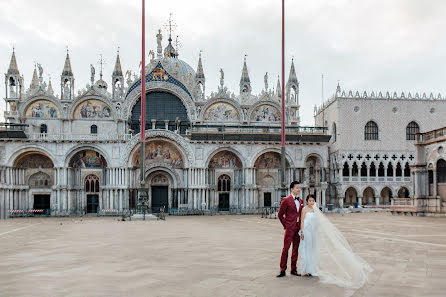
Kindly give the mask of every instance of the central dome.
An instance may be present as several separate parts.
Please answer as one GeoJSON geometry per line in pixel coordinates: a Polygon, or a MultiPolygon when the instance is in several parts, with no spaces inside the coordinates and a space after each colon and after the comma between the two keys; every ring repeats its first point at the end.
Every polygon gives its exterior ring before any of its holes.
{"type": "MultiPolygon", "coordinates": [[[[189,64],[182,60],[177,58],[178,57],[171,57],[167,58],[167,65],[165,65],[168,69],[174,73],[171,74],[176,74],[176,72],[179,77],[186,77],[190,76],[195,77],[195,72],[194,70],[189,64]]],[[[162,64],[165,64],[166,60],[162,61],[165,62],[162,64]]]]}

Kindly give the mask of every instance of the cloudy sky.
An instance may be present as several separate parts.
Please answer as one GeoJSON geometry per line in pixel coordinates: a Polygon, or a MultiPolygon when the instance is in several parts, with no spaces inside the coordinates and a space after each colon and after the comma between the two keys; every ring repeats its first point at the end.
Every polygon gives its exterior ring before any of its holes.
{"type": "MultiPolygon", "coordinates": [[[[332,94],[339,80],[342,88],[363,91],[377,90],[446,93],[446,40],[443,32],[446,27],[446,0],[286,0],[286,74],[294,55],[298,78],[300,83],[301,124],[313,125],[313,107],[322,103],[321,77],[324,73],[324,92],[326,99],[332,94]]],[[[89,81],[91,63],[97,65],[101,53],[106,61],[104,76],[110,82],[117,48],[120,47],[122,68],[137,71],[140,58],[140,0],[42,0],[38,1],[20,0],[0,0],[0,70],[6,73],[14,44],[20,72],[25,75],[25,85],[29,87],[35,61],[43,64],[45,80],[50,74],[56,93],[60,93],[60,77],[68,44],[77,88],[83,88],[89,81]]],[[[177,27],[175,35],[179,35],[181,44],[180,57],[196,69],[199,51],[203,49],[203,60],[207,94],[216,89],[219,82],[219,69],[224,68],[226,85],[237,94],[244,54],[248,55],[247,61],[254,93],[262,91],[264,73],[269,72],[270,86],[275,86],[280,69],[281,0],[181,0],[155,1],[147,0],[147,51],[156,47],[156,31],[163,28],[171,12],[177,27]]],[[[4,84],[0,84],[0,94],[5,95],[4,84]]],[[[164,34],[164,46],[168,37],[164,34]]],[[[4,109],[3,99],[0,108],[4,109]]]]}

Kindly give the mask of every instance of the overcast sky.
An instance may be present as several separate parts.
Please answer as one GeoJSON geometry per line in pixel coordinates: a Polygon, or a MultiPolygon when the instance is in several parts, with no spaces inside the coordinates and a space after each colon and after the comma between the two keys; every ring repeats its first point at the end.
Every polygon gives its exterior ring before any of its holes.
{"type": "MultiPolygon", "coordinates": [[[[378,90],[445,93],[446,81],[446,39],[444,31],[446,27],[446,0],[286,0],[286,76],[293,56],[300,85],[301,120],[304,125],[314,125],[313,110],[315,104],[320,105],[322,101],[321,76],[324,72],[324,92],[327,99],[334,91],[339,80],[342,88],[363,91],[378,90]]],[[[37,1],[21,0],[0,0],[0,69],[4,74],[8,67],[13,45],[15,45],[19,70],[25,77],[25,85],[29,88],[35,60],[43,65],[45,80],[51,75],[55,92],[60,94],[60,75],[62,71],[67,45],[69,46],[76,90],[84,87],[90,80],[90,64],[95,64],[99,74],[97,63],[102,53],[107,63],[104,68],[104,77],[110,83],[117,47],[120,47],[123,70],[131,69],[137,72],[140,59],[140,0],[41,0],[37,1]]],[[[196,69],[199,51],[203,49],[203,64],[206,77],[206,87],[207,95],[216,90],[219,83],[219,69],[224,68],[226,85],[237,95],[244,54],[246,54],[253,92],[258,93],[262,90],[264,73],[269,72],[270,86],[275,86],[280,69],[281,0],[180,0],[156,1],[146,0],[147,20],[147,50],[156,48],[156,31],[161,28],[164,34],[163,47],[168,40],[164,26],[171,12],[177,27],[175,35],[179,35],[181,44],[180,57],[196,69]]],[[[5,96],[4,84],[0,84],[0,95],[5,96]]],[[[0,108],[4,109],[3,99],[0,108]]]]}

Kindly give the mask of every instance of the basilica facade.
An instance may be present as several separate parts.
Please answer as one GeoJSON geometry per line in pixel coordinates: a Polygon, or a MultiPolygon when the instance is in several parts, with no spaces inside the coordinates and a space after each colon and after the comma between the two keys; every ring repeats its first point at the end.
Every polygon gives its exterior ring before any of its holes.
{"type": "Polygon", "coordinates": [[[330,200],[328,188],[329,166],[328,144],[331,137],[324,128],[300,127],[299,110],[299,84],[293,62],[287,79],[286,92],[282,96],[279,81],[275,92],[268,87],[268,80],[265,74],[265,86],[260,94],[253,94],[246,58],[241,68],[240,89],[235,94],[226,88],[222,69],[219,89],[207,94],[206,80],[200,54],[196,70],[180,58],[169,37],[167,47],[162,46],[161,31],[157,36],[157,49],[150,52],[150,60],[146,67],[146,89],[145,156],[140,154],[141,77],[122,70],[120,58],[118,53],[110,84],[105,81],[101,70],[97,80],[95,70],[91,65],[91,83],[75,92],[75,77],[68,51],[57,89],[43,79],[43,66],[36,65],[29,88],[25,87],[14,51],[5,77],[6,97],[5,125],[0,129],[0,218],[5,218],[16,212],[40,211],[52,215],[75,215],[132,209],[136,207],[138,192],[142,189],[148,193],[150,207],[155,210],[163,207],[169,212],[181,209],[211,209],[221,212],[240,212],[278,205],[280,198],[280,140],[281,100],[285,100],[287,133],[286,184],[296,179],[302,184],[303,194],[314,193],[323,207],[330,200]],[[145,170],[141,173],[141,162],[144,162],[145,170]]]}

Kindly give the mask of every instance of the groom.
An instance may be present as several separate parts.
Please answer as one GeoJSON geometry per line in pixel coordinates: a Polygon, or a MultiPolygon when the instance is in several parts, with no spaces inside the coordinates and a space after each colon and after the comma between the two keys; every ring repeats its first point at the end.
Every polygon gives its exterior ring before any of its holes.
{"type": "Polygon", "coordinates": [[[291,193],[292,194],[282,199],[278,214],[280,221],[285,229],[284,242],[284,246],[282,252],[280,266],[280,274],[276,277],[283,277],[287,274],[285,272],[287,268],[288,252],[292,242],[293,245],[291,260],[291,274],[299,276],[296,265],[298,256],[298,251],[300,240],[298,233],[300,229],[300,216],[303,206],[303,200],[299,196],[301,191],[299,183],[295,181],[293,181],[290,186],[291,193]]]}

